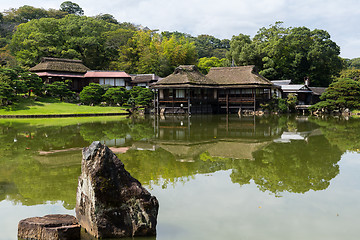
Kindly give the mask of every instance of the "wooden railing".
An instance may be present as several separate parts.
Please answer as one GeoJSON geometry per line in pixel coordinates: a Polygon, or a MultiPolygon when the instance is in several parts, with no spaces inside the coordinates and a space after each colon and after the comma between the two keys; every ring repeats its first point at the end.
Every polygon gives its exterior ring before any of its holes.
{"type": "MultiPolygon", "coordinates": [[[[228,100],[229,103],[252,103],[256,100],[253,98],[239,98],[229,97],[228,100]]],[[[218,101],[221,102],[227,102],[227,101],[226,97],[221,97],[223,98],[218,98],[218,101]]]]}

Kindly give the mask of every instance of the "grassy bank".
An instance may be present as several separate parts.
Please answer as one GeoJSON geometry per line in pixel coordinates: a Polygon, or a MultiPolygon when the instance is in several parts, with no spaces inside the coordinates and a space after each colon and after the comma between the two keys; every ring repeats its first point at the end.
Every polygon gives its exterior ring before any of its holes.
{"type": "Polygon", "coordinates": [[[70,114],[95,114],[118,113],[128,113],[124,108],[116,107],[87,106],[83,105],[78,106],[77,104],[65,103],[54,99],[44,98],[36,100],[32,99],[21,99],[20,102],[14,104],[9,106],[0,108],[0,115],[47,115],[70,114]]]}

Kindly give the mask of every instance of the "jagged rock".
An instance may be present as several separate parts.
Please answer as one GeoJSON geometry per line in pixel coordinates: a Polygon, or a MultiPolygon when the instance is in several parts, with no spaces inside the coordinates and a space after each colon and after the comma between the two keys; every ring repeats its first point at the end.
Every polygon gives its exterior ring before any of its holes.
{"type": "Polygon", "coordinates": [[[143,187],[139,181],[134,178],[124,169],[124,165],[112,151],[106,146],[98,142],[93,142],[89,147],[83,149],[83,156],[81,168],[82,172],[78,183],[76,207],[76,215],[82,227],[86,229],[88,233],[98,238],[112,238],[142,236],[152,236],[156,235],[156,231],[157,217],[159,205],[157,199],[153,196],[143,187]]]}
{"type": "Polygon", "coordinates": [[[20,221],[18,227],[18,238],[25,239],[47,240],[50,239],[55,240],[59,239],[64,240],[76,240],[80,239],[80,232],[81,228],[77,220],[74,216],[66,215],[55,214],[53,215],[47,215],[43,217],[38,217],[28,218],[20,221]]]}

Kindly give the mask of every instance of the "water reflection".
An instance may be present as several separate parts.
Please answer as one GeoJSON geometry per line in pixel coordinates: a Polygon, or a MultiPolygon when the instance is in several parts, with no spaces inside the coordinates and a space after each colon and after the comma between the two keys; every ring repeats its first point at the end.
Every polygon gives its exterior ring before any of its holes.
{"type": "Polygon", "coordinates": [[[163,178],[167,180],[164,185],[178,181],[185,182],[197,173],[211,173],[221,170],[232,169],[231,178],[232,182],[244,185],[254,181],[260,190],[270,192],[279,196],[281,192],[305,193],[310,190],[324,190],[329,186],[330,182],[339,172],[339,167],[337,163],[341,157],[342,153],[337,147],[333,147],[322,133],[319,126],[306,118],[272,117],[240,117],[234,116],[194,116],[188,119],[176,116],[158,119],[156,125],[156,136],[151,142],[157,147],[157,151],[129,151],[120,157],[126,162],[128,168],[140,179],[150,185],[151,180],[157,184],[157,179],[163,178]],[[139,169],[152,169],[144,172],[139,169]],[[151,176],[146,173],[150,172],[151,176]]]}
{"type": "Polygon", "coordinates": [[[101,140],[117,152],[128,170],[143,183],[149,187],[154,185],[166,188],[180,182],[188,182],[197,174],[208,174],[223,170],[231,170],[231,181],[242,186],[254,182],[260,190],[269,192],[278,196],[283,192],[304,193],[310,190],[321,190],[326,189],[339,172],[338,162],[345,151],[359,149],[360,121],[356,119],[345,121],[337,119],[322,120],[318,119],[298,118],[294,116],[240,117],[235,115],[225,116],[176,116],[163,118],[147,116],[143,118],[119,119],[121,118],[67,119],[51,123],[46,120],[0,120],[0,201],[5,199],[27,205],[32,205],[50,202],[62,201],[67,209],[74,209],[77,179],[80,173],[81,148],[89,145],[92,141],[101,140]]]}

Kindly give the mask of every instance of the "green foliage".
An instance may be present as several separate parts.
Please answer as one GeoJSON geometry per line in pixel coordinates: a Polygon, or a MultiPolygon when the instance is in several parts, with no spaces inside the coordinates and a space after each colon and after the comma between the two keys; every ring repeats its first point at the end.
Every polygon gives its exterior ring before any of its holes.
{"type": "Polygon", "coordinates": [[[347,68],[352,69],[360,69],[360,58],[355,58],[353,59],[347,59],[345,60],[347,68]]]}
{"type": "Polygon", "coordinates": [[[122,70],[133,73],[147,73],[151,72],[163,77],[171,74],[176,67],[180,65],[184,65],[195,64],[197,59],[197,52],[194,44],[184,37],[178,38],[174,35],[169,38],[159,36],[161,35],[148,31],[136,31],[132,38],[127,41],[126,45],[120,46],[119,51],[120,55],[118,60],[112,63],[112,68],[118,70],[122,70]]]}
{"type": "Polygon", "coordinates": [[[16,68],[0,68],[0,82],[2,82],[8,84],[14,90],[15,94],[28,94],[29,97],[31,93],[32,93],[39,96],[42,95],[44,85],[41,79],[35,74],[18,67],[16,68]]]}
{"type": "Polygon", "coordinates": [[[207,74],[212,67],[226,67],[230,66],[230,65],[229,61],[225,58],[220,59],[216,57],[210,57],[212,58],[204,57],[199,59],[198,67],[200,71],[204,74],[207,74]]]}
{"type": "Polygon", "coordinates": [[[227,58],[231,61],[234,60],[236,65],[256,65],[259,69],[261,74],[270,79],[292,79],[295,83],[299,83],[303,81],[304,77],[309,77],[313,86],[327,86],[331,83],[332,77],[338,75],[343,66],[343,62],[339,56],[340,52],[339,46],[330,39],[330,35],[326,31],[317,29],[311,30],[305,27],[283,28],[281,21],[267,28],[261,28],[252,40],[246,35],[241,34],[233,37],[230,43],[230,51],[227,58]]]}
{"type": "Polygon", "coordinates": [[[284,113],[290,112],[289,111],[289,109],[286,99],[277,99],[277,107],[275,107],[276,110],[277,108],[279,112],[284,113]]]}
{"type": "Polygon", "coordinates": [[[289,111],[291,112],[295,111],[296,104],[298,100],[296,94],[292,93],[290,93],[287,98],[286,100],[286,104],[289,111]]]}
{"type": "Polygon", "coordinates": [[[80,101],[85,104],[99,104],[102,100],[102,95],[105,93],[103,88],[100,84],[94,83],[90,83],[89,86],[84,87],[83,89],[80,93],[80,101]]]}
{"type": "Polygon", "coordinates": [[[137,86],[134,86],[129,92],[130,97],[128,101],[129,101],[129,103],[133,105],[144,106],[149,106],[152,104],[154,97],[154,92],[151,90],[150,89],[137,86]]]}
{"type": "Polygon", "coordinates": [[[44,18],[37,20],[33,20],[18,26],[17,30],[13,36],[9,46],[11,51],[15,56],[19,63],[26,66],[33,66],[38,63],[42,57],[55,57],[75,59],[81,59],[88,68],[93,69],[103,69],[107,67],[110,61],[116,53],[106,46],[106,33],[118,29],[118,25],[107,23],[102,20],[97,20],[93,18],[76,16],[71,14],[61,19],[48,19],[44,18]]]}
{"type": "Polygon", "coordinates": [[[84,15],[84,12],[82,8],[77,4],[70,1],[64,1],[60,6],[60,10],[69,14],[72,14],[80,16],[84,15]]]}
{"type": "Polygon", "coordinates": [[[70,90],[70,87],[71,81],[67,81],[65,82],[61,81],[57,81],[49,85],[48,83],[46,86],[46,91],[48,95],[58,98],[62,101],[65,99],[63,98],[68,98],[72,97],[75,93],[70,90]]]}
{"type": "MultiPolygon", "coordinates": [[[[21,73],[20,73],[18,81],[20,81],[19,85],[24,86],[26,92],[22,92],[22,93],[26,93],[27,92],[30,97],[31,92],[32,93],[39,96],[42,94],[44,86],[44,84],[42,80],[39,76],[34,73],[30,73],[30,72],[25,71],[21,73]]],[[[18,89],[17,90],[19,93],[18,89]]]]}
{"type": "Polygon", "coordinates": [[[129,96],[128,92],[125,88],[121,87],[116,87],[112,88],[109,88],[103,96],[103,100],[109,104],[111,105],[115,105],[117,104],[122,105],[128,101],[129,96]]]}
{"type": "Polygon", "coordinates": [[[94,19],[103,20],[109,23],[118,24],[118,22],[113,15],[109,14],[99,14],[94,17],[96,18],[94,19]]]}
{"type": "Polygon", "coordinates": [[[352,68],[350,69],[345,69],[341,71],[340,75],[339,79],[346,78],[352,79],[358,81],[360,80],[360,69],[356,69],[352,68]]]}
{"type": "Polygon", "coordinates": [[[332,83],[321,96],[320,98],[322,101],[312,106],[311,110],[318,110],[325,109],[331,111],[336,110],[340,110],[348,108],[351,110],[356,109],[360,109],[360,86],[359,82],[354,80],[345,78],[346,79],[340,79],[332,83]]]}
{"type": "Polygon", "coordinates": [[[5,106],[11,103],[15,98],[16,97],[14,89],[10,86],[10,84],[4,82],[0,82],[0,104],[1,106],[5,106]]]}
{"type": "Polygon", "coordinates": [[[25,23],[33,19],[38,19],[42,18],[47,17],[47,12],[45,9],[41,8],[37,8],[27,5],[25,5],[18,8],[19,9],[14,8],[4,11],[4,21],[7,22],[25,23]]]}
{"type": "Polygon", "coordinates": [[[263,104],[261,104],[261,106],[264,110],[272,112],[276,112],[285,113],[293,112],[295,109],[295,108],[297,101],[297,96],[294,94],[289,94],[288,98],[285,99],[281,98],[274,98],[274,97],[270,100],[263,104]]]}
{"type": "Polygon", "coordinates": [[[29,21],[34,19],[49,18],[63,18],[63,17],[68,14],[64,12],[59,10],[54,9],[50,9],[46,10],[42,8],[37,8],[32,6],[26,5],[25,5],[18,8],[12,8],[8,10],[5,10],[2,14],[3,18],[2,22],[7,23],[25,23],[29,21]]]}
{"type": "Polygon", "coordinates": [[[230,47],[230,40],[226,39],[222,40],[216,38],[213,36],[204,34],[199,36],[195,38],[194,39],[199,58],[207,57],[208,58],[214,57],[219,58],[225,58],[228,51],[230,47]]]}

